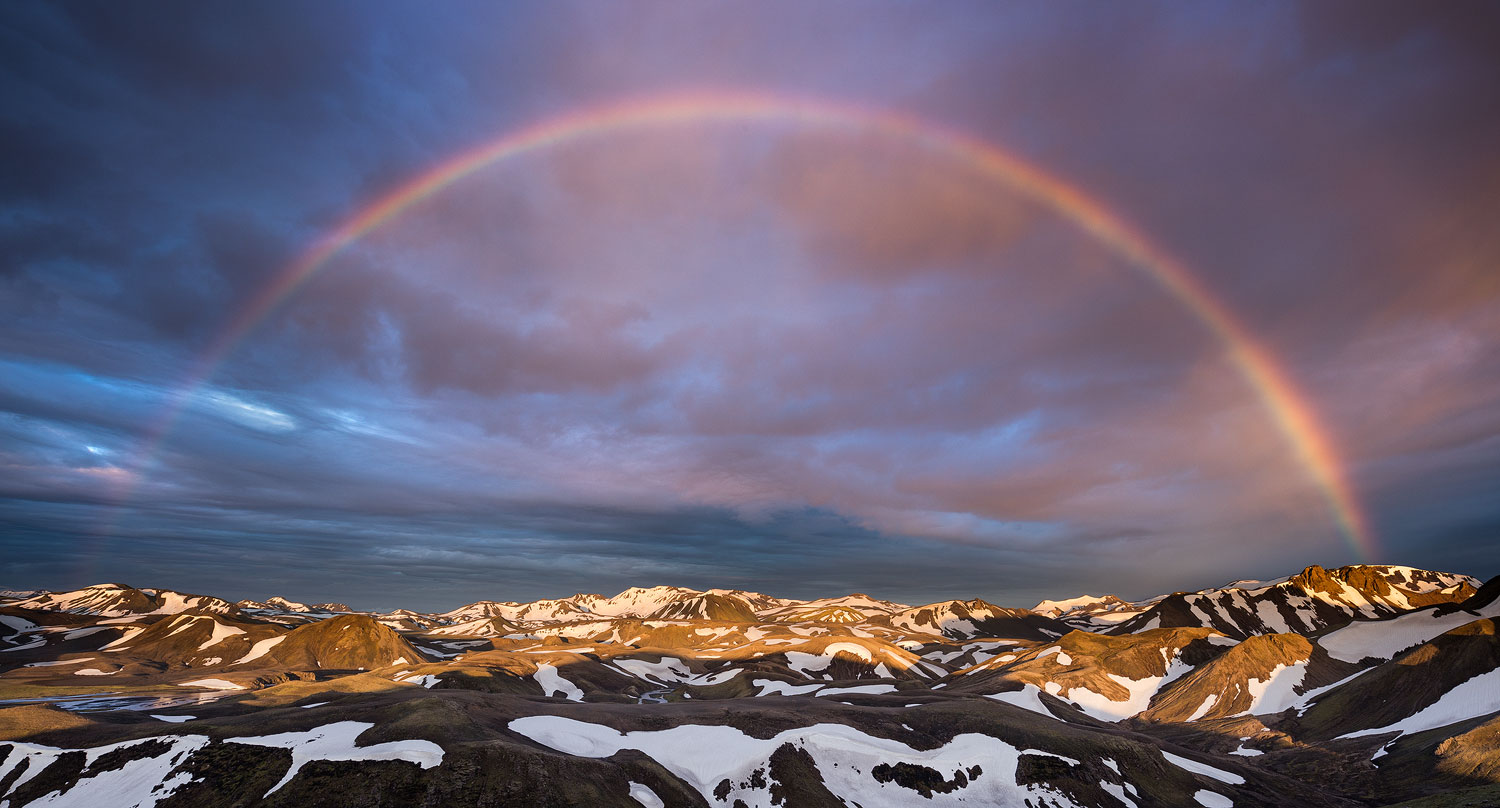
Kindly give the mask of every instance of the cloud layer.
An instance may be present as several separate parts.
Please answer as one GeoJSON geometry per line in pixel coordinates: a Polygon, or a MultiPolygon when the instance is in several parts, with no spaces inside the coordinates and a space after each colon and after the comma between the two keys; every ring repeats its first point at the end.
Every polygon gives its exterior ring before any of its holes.
{"type": "Polygon", "coordinates": [[[459,8],[261,5],[251,9],[191,3],[161,14],[20,4],[2,22],[0,222],[0,542],[7,585],[62,587],[111,578],[178,588],[436,608],[479,597],[526,598],[658,583],[756,588],[797,596],[851,588],[914,601],[976,594],[1013,605],[1107,587],[1129,596],[1358,559],[1278,430],[1206,328],[1140,271],[1067,219],[916,139],[771,121],[735,126],[702,124],[584,137],[474,173],[343,252],[242,340],[170,422],[165,418],[207,347],[322,232],[445,157],[546,117],[625,97],[695,87],[752,88],[900,111],[989,139],[1088,191],[1194,270],[1282,361],[1329,428],[1391,561],[1491,575],[1500,519],[1492,484],[1500,467],[1500,242],[1489,219],[1500,204],[1498,20],[1487,5],[1170,6],[900,9],[860,6],[459,8]]]}

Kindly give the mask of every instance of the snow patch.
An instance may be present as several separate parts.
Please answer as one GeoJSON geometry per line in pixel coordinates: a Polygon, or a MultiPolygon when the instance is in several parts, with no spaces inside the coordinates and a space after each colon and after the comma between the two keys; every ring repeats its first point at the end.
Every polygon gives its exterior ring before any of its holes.
{"type": "Polygon", "coordinates": [[[81,658],[29,663],[23,666],[28,668],[39,667],[47,667],[64,665],[77,664],[94,659],[96,657],[85,657],[81,658]]]}
{"type": "Polygon", "coordinates": [[[1039,697],[1041,690],[1030,684],[1025,684],[1021,690],[985,695],[988,698],[1023,708],[1050,718],[1057,719],[1041,701],[1039,697]]]}
{"type": "Polygon", "coordinates": [[[898,690],[895,684],[873,684],[859,686],[837,687],[827,687],[815,694],[817,697],[847,695],[871,695],[889,693],[898,690]]]}
{"type": "Polygon", "coordinates": [[[1188,771],[1231,785],[1243,785],[1246,781],[1242,776],[1187,758],[1163,751],[1163,755],[1170,763],[1188,771]]]}
{"type": "Polygon", "coordinates": [[[213,678],[205,678],[207,679],[196,680],[180,683],[176,686],[190,686],[216,690],[241,690],[245,689],[243,686],[223,679],[213,678]]]}
{"type": "Polygon", "coordinates": [[[262,657],[268,653],[271,649],[285,639],[285,635],[280,635],[256,642],[246,654],[231,665],[237,665],[246,663],[262,657]]]}
{"type": "Polygon", "coordinates": [[[1252,697],[1252,702],[1248,709],[1236,715],[1265,715],[1279,713],[1296,705],[1301,698],[1293,689],[1300,685],[1305,675],[1307,662],[1303,661],[1289,666],[1279,664],[1268,673],[1266,680],[1250,679],[1247,683],[1247,689],[1252,697]]]}
{"type": "Polygon", "coordinates": [[[935,794],[922,805],[945,806],[968,804],[1018,805],[1043,793],[1052,805],[1076,806],[1056,791],[1020,786],[1003,773],[1015,772],[1021,751],[995,738],[974,733],[958,735],[942,747],[920,751],[898,741],[872,736],[843,724],[823,724],[788,730],[767,739],[757,739],[728,726],[683,725],[664,730],[623,733],[608,727],[558,716],[541,715],[514,719],[508,728],[546,746],[568,754],[596,758],[607,757],[627,748],[642,751],[699,792],[711,805],[741,801],[751,808],[771,808],[770,788],[758,788],[748,783],[752,770],[768,767],[770,755],[784,744],[791,743],[808,753],[828,789],[846,802],[873,805],[910,804],[916,797],[910,790],[893,782],[881,783],[869,774],[875,767],[903,762],[949,772],[977,765],[985,772],[965,787],[946,794],[935,794]],[[731,787],[722,800],[713,793],[727,779],[731,787]]]}
{"type": "Polygon", "coordinates": [[[663,808],[664,802],[654,791],[644,784],[637,783],[632,781],[629,785],[629,796],[646,808],[663,808]]]}
{"type": "Polygon", "coordinates": [[[301,732],[291,732],[262,736],[230,738],[228,742],[268,747],[289,748],[292,753],[292,764],[284,776],[261,799],[278,790],[293,778],[306,763],[319,760],[334,761],[400,760],[413,762],[425,769],[440,765],[444,751],[436,744],[429,741],[416,739],[387,742],[366,747],[356,746],[356,740],[360,734],[374,726],[371,722],[343,721],[301,732]]]}
{"type": "Polygon", "coordinates": [[[762,688],[755,696],[778,695],[786,695],[790,696],[801,695],[815,691],[823,687],[823,684],[796,685],[778,680],[757,679],[752,681],[753,685],[762,688]]]}
{"type": "Polygon", "coordinates": [[[1500,667],[1469,679],[1450,690],[1434,703],[1399,722],[1382,727],[1363,730],[1346,734],[1340,737],[1349,738],[1393,732],[1410,733],[1434,729],[1492,713],[1500,710],[1500,667]]]}
{"type": "MultiPolygon", "coordinates": [[[[191,780],[192,776],[187,771],[168,776],[186,756],[208,744],[209,740],[206,736],[186,735],[134,740],[86,750],[85,765],[90,766],[101,756],[115,750],[155,740],[167,742],[170,748],[160,755],[132,760],[117,769],[86,775],[64,793],[52,792],[29,805],[47,805],[56,808],[96,808],[101,805],[116,808],[150,808],[191,780]]],[[[39,773],[68,750],[11,741],[13,750],[4,760],[12,765],[0,766],[0,781],[23,760],[29,761],[24,772],[9,786],[12,791],[39,773]]]]}
{"type": "Polygon", "coordinates": [[[538,663],[534,678],[542,688],[545,696],[552,696],[557,693],[572,701],[582,701],[584,694],[582,690],[559,674],[554,666],[546,663],[538,663]]]}
{"type": "Polygon", "coordinates": [[[1481,617],[1500,617],[1500,599],[1474,613],[1461,610],[1440,616],[1429,610],[1411,613],[1386,620],[1353,622],[1316,640],[1330,656],[1345,662],[1358,662],[1367,657],[1383,660],[1392,659],[1401,652],[1481,617]]]}
{"type": "Polygon", "coordinates": [[[1218,697],[1218,693],[1210,693],[1205,699],[1203,703],[1185,721],[1192,722],[1201,718],[1209,712],[1217,702],[1218,697]]]}

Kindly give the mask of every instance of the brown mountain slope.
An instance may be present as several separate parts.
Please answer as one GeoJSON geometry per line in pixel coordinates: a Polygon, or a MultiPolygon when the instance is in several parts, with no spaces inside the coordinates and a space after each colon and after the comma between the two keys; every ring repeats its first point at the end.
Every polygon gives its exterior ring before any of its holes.
{"type": "Polygon", "coordinates": [[[756,622],[756,617],[753,606],[744,599],[731,595],[710,592],[669,603],[650,615],[649,619],[660,620],[702,620],[732,622],[756,622]]]}
{"type": "Polygon", "coordinates": [[[1294,634],[1271,634],[1248,638],[1192,672],[1158,695],[1150,709],[1140,715],[1141,720],[1156,722],[1179,722],[1281,712],[1302,693],[1311,689],[1336,682],[1356,670],[1356,666],[1332,660],[1307,638],[1294,634]]]}
{"type": "Polygon", "coordinates": [[[176,592],[169,590],[139,589],[119,584],[100,584],[77,590],[62,592],[48,592],[29,599],[8,603],[12,607],[104,616],[115,616],[133,614],[176,614],[190,611],[208,614],[238,614],[238,606],[216,597],[176,592]]]}
{"type": "Polygon", "coordinates": [[[267,654],[261,665],[265,667],[276,665],[293,668],[370,669],[408,662],[414,663],[427,661],[426,657],[400,635],[366,615],[348,614],[299,627],[289,632],[267,654]]]}
{"type": "Polygon", "coordinates": [[[130,633],[101,649],[105,653],[177,666],[201,667],[233,664],[250,651],[254,643],[275,636],[282,631],[279,627],[235,619],[221,615],[181,614],[158,620],[142,629],[130,633]]]}
{"type": "MultiPolygon", "coordinates": [[[[1487,618],[1473,621],[1449,631],[1378,666],[1320,697],[1305,713],[1298,724],[1299,733],[1311,738],[1326,739],[1353,732],[1393,725],[1435,703],[1451,690],[1473,678],[1500,668],[1500,639],[1497,635],[1497,619],[1487,618]]],[[[1480,706],[1474,714],[1488,712],[1480,706]]]]}
{"type": "Polygon", "coordinates": [[[1075,631],[1055,641],[1018,654],[1006,654],[951,677],[949,689],[955,692],[978,693],[992,696],[1020,690],[1036,689],[1070,702],[1100,720],[1117,721],[1146,710],[1158,690],[1222,652],[1224,638],[1204,628],[1162,629],[1119,637],[1075,631]]]}
{"type": "Polygon", "coordinates": [[[888,622],[894,627],[909,631],[935,633],[953,639],[966,639],[976,637],[1045,641],[1068,633],[1072,628],[1054,619],[1023,609],[1012,609],[996,606],[981,599],[945,601],[907,609],[891,615],[888,622]]]}
{"type": "Polygon", "coordinates": [[[1259,634],[1284,633],[1310,634],[1348,623],[1358,617],[1369,619],[1386,617],[1438,603],[1458,603],[1475,594],[1474,580],[1466,576],[1394,566],[1355,565],[1329,570],[1315,565],[1282,582],[1258,585],[1249,581],[1219,589],[1174,593],[1140,614],[1107,631],[1111,634],[1128,634],[1152,628],[1206,626],[1238,639],[1259,634]]]}

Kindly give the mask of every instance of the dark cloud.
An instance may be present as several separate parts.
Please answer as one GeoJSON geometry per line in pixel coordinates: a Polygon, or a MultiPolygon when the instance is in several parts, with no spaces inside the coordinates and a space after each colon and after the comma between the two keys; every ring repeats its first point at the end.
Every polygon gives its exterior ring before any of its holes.
{"type": "Polygon", "coordinates": [[[845,5],[530,7],[172,3],[145,8],[18,4],[0,22],[0,456],[0,527],[9,585],[66,586],[107,578],[201,590],[439,608],[476,597],[530,597],[658,583],[755,588],[793,596],[856,588],[908,600],[976,594],[1009,603],[1106,587],[1134,596],[1356,559],[1288,443],[1202,317],[1072,219],[923,139],[784,121],[592,133],[474,173],[344,250],[206,369],[207,347],[331,227],[445,158],[536,120],[611,100],[687,87],[741,87],[895,110],[996,142],[1080,189],[1183,263],[1301,383],[1341,453],[1393,561],[1491,574],[1500,422],[1500,241],[1490,220],[1500,200],[1500,25],[1490,4],[1161,5],[892,8],[845,5]]]}

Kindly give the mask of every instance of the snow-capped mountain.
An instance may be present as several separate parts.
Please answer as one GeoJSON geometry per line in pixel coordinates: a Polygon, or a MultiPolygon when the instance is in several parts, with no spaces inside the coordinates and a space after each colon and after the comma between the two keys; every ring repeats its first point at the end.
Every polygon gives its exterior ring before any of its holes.
{"type": "Polygon", "coordinates": [[[1114,595],[1095,596],[1091,595],[1085,595],[1063,600],[1045,600],[1032,607],[1031,611],[1048,617],[1059,618],[1102,613],[1129,606],[1126,602],[1114,595]]]}
{"type": "Polygon", "coordinates": [[[528,602],[482,601],[443,613],[355,613],[278,598],[235,605],[218,598],[110,583],[0,602],[0,799],[8,804],[135,805],[259,804],[258,799],[364,806],[397,792],[410,802],[451,805],[614,804],[1007,804],[1117,808],[1121,805],[1353,806],[1475,789],[1500,755],[1500,581],[1400,567],[1307,568],[1277,581],[1249,581],[1130,603],[1111,596],[1083,596],[1018,610],[975,598],[909,606],[861,594],[799,600],[736,590],[659,586],[528,602]]]}
{"type": "Polygon", "coordinates": [[[177,614],[190,611],[220,614],[234,613],[238,610],[235,605],[219,598],[181,593],[168,590],[138,589],[118,584],[101,584],[69,592],[40,594],[6,605],[16,608],[102,616],[117,616],[133,614],[177,614]]]}
{"type": "Polygon", "coordinates": [[[1111,633],[1134,633],[1155,628],[1207,626],[1237,638],[1270,633],[1310,633],[1362,618],[1386,617],[1428,604],[1460,601],[1472,594],[1480,582],[1470,576],[1387,565],[1360,565],[1329,570],[1313,565],[1296,575],[1272,581],[1242,580],[1204,591],[1174,593],[1130,604],[1112,596],[1087,596],[1061,601],[1044,601],[1036,608],[1081,629],[1111,633]]]}

